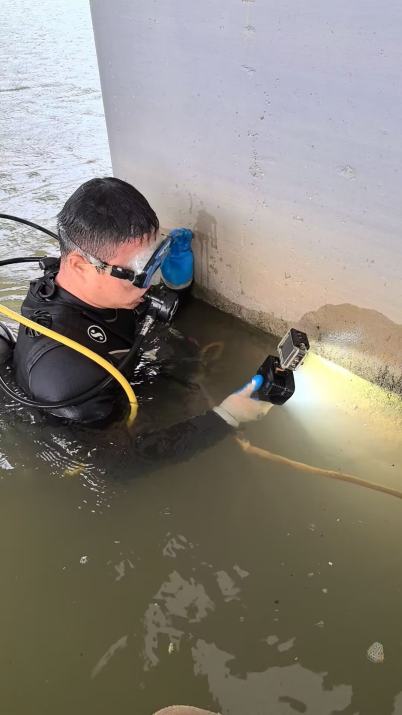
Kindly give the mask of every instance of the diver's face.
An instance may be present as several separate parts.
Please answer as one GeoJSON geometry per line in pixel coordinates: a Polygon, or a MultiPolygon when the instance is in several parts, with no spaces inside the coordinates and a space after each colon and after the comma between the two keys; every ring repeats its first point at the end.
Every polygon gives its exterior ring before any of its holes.
{"type": "MultiPolygon", "coordinates": [[[[88,266],[90,270],[86,272],[91,284],[88,287],[93,303],[103,308],[119,308],[132,309],[139,305],[148,288],[138,288],[127,280],[113,277],[103,271],[97,271],[94,266],[88,266]]],[[[152,236],[145,236],[142,241],[135,239],[122,244],[108,260],[107,263],[139,272],[143,268],[155,249],[157,236],[153,234],[152,236]]]]}

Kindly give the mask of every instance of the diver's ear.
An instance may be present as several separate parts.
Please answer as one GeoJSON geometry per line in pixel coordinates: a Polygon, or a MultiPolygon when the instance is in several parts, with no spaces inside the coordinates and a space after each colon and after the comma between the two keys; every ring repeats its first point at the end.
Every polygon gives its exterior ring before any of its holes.
{"type": "Polygon", "coordinates": [[[82,276],[86,274],[88,269],[90,266],[89,262],[79,253],[74,251],[66,255],[65,259],[68,269],[82,276]]]}

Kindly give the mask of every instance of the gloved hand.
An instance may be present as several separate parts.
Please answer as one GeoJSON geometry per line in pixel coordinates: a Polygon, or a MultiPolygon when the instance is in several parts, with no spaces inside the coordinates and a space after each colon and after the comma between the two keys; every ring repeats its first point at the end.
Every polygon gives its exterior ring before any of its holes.
{"type": "Polygon", "coordinates": [[[194,260],[191,245],[193,233],[189,228],[175,228],[168,234],[172,239],[169,251],[161,265],[161,273],[163,281],[168,288],[175,290],[181,290],[190,286],[193,279],[194,260]]]}
{"type": "Polygon", "coordinates": [[[239,391],[230,395],[218,406],[213,408],[216,413],[232,426],[238,428],[240,423],[252,421],[260,418],[266,415],[274,405],[251,397],[252,393],[259,389],[263,383],[263,379],[261,375],[255,375],[249,383],[239,391]]]}

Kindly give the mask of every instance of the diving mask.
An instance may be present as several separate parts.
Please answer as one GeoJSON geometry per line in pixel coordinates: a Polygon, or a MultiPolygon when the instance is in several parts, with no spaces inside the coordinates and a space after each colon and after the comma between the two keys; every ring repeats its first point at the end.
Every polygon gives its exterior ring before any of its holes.
{"type": "Polygon", "coordinates": [[[100,271],[104,272],[114,277],[130,281],[135,286],[139,288],[147,288],[151,285],[153,276],[156,272],[169,251],[172,239],[169,235],[161,241],[153,251],[147,249],[136,254],[130,262],[130,268],[125,268],[110,264],[88,253],[69,238],[68,239],[88,261],[100,271]]]}

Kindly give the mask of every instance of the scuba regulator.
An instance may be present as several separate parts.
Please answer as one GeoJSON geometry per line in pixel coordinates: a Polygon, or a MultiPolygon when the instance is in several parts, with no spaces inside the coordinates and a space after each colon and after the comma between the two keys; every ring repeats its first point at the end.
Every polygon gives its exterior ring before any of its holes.
{"type": "Polygon", "coordinates": [[[259,399],[269,402],[276,405],[283,405],[295,393],[295,383],[293,373],[302,363],[310,347],[307,334],[294,328],[291,328],[278,345],[278,349],[279,357],[270,355],[266,359],[258,369],[256,374],[261,375],[264,381],[257,393],[259,399]]]}
{"type": "MultiPolygon", "coordinates": [[[[161,285],[159,286],[152,286],[144,297],[142,306],[143,305],[146,313],[163,322],[171,322],[177,310],[179,303],[179,299],[177,293],[170,289],[161,285]]],[[[136,311],[139,316],[140,310],[138,308],[136,311]]]]}

